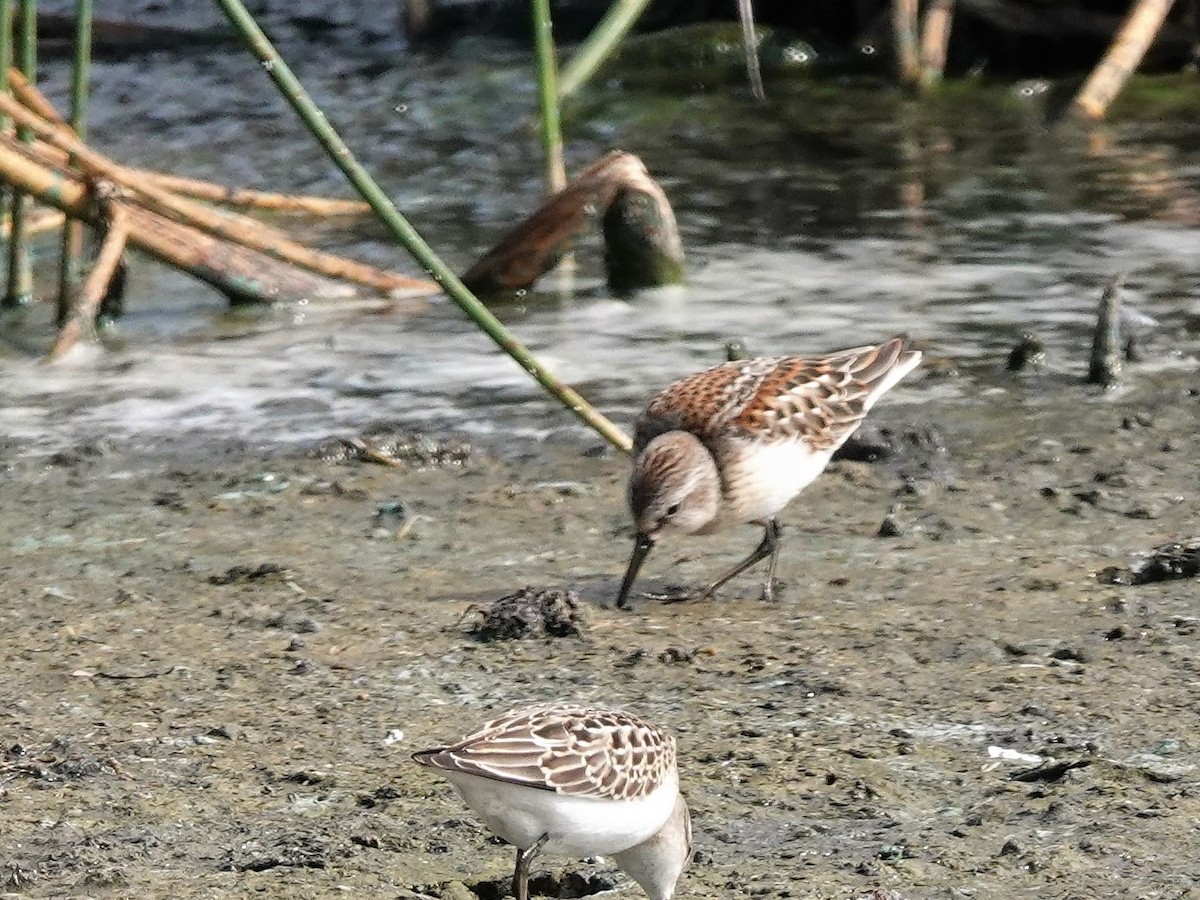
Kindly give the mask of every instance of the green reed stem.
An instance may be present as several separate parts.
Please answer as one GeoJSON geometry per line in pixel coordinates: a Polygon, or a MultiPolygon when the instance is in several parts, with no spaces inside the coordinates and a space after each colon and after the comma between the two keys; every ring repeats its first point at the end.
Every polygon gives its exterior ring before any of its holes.
{"type": "MultiPolygon", "coordinates": [[[[10,213],[11,219],[8,252],[8,278],[6,292],[0,304],[7,309],[27,305],[33,298],[31,263],[26,232],[26,217],[27,201],[25,195],[13,190],[10,213]]],[[[31,84],[36,82],[36,0],[20,0],[19,61],[21,70],[31,84]]],[[[27,128],[19,128],[18,133],[19,138],[28,143],[32,142],[32,134],[27,128]]],[[[7,79],[7,66],[4,74],[7,79]]]]}
{"type": "Polygon", "coordinates": [[[575,94],[579,89],[597,70],[635,23],[651,0],[616,0],[563,69],[559,80],[558,95],[562,100],[575,94]]]}
{"type": "MultiPolygon", "coordinates": [[[[0,91],[7,93],[9,89],[9,70],[12,65],[13,59],[13,0],[0,0],[0,91]]],[[[0,115],[0,128],[6,127],[8,123],[7,116],[0,115]]]]}
{"type": "MultiPolygon", "coordinates": [[[[92,43],[92,0],[76,0],[76,23],[70,111],[70,124],[75,133],[82,141],[86,136],[86,111],[87,107],[92,43]]],[[[68,218],[64,224],[61,244],[57,306],[57,318],[60,326],[69,315],[73,292],[81,271],[83,225],[77,220],[68,218]]]]}
{"type": "Polygon", "coordinates": [[[398,210],[353,154],[308,94],[240,0],[217,0],[227,17],[269,74],[277,87],[330,157],[376,214],[405,248],[443,288],[450,297],[491,339],[582,421],[615,446],[627,452],[631,449],[631,440],[618,427],[593,408],[574,390],[558,381],[536,359],[462,283],[454,272],[442,261],[398,210]]]}
{"type": "Polygon", "coordinates": [[[532,0],[532,10],[535,52],[538,74],[538,95],[542,137],[546,160],[546,180],[549,194],[556,193],[566,187],[566,178],[557,87],[557,69],[550,8],[550,0],[532,0]]]}

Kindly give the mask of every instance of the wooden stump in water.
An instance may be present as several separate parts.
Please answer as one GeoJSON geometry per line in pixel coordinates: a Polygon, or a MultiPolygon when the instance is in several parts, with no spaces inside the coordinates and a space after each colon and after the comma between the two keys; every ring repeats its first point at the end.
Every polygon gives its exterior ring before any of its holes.
{"type": "Polygon", "coordinates": [[[601,214],[610,284],[618,291],[683,282],[683,250],[674,215],[664,192],[650,176],[641,160],[633,154],[615,151],[596,162],[514,228],[464,274],[462,280],[474,294],[489,296],[527,289],[571,251],[590,218],[601,214]]]}
{"type": "Polygon", "coordinates": [[[683,283],[684,279],[684,252],[672,210],[659,186],[651,181],[652,190],[644,188],[623,188],[611,202],[604,214],[602,224],[605,247],[605,261],[609,285],[614,291],[625,292],[643,288],[683,283]]]}

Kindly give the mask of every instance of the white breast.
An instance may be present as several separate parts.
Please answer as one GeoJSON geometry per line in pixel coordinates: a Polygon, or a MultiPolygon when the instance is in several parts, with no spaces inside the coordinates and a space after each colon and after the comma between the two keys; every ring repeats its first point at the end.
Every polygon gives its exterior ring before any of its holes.
{"type": "Polygon", "coordinates": [[[550,837],[541,850],[545,854],[578,857],[618,853],[640,844],[658,832],[673,811],[678,791],[678,777],[669,778],[653,792],[644,798],[629,800],[610,800],[573,796],[504,782],[447,770],[446,774],[466,802],[483,820],[489,829],[517,847],[529,848],[546,833],[550,837]]]}
{"type": "Polygon", "coordinates": [[[832,450],[815,453],[800,441],[760,442],[734,439],[723,450],[719,461],[725,486],[725,501],[720,518],[720,527],[755,521],[775,516],[825,469],[832,456],[832,450]]]}

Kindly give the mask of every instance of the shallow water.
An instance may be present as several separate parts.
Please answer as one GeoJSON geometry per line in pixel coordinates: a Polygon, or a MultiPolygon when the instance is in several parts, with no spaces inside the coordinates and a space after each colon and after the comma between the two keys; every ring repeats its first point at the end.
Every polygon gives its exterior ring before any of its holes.
{"type": "MultiPolygon", "coordinates": [[[[754,108],[740,85],[717,85],[686,95],[608,82],[589,92],[566,117],[570,168],[576,170],[614,146],[639,154],[673,199],[688,252],[689,286],[630,298],[613,297],[604,286],[596,238],[585,240],[574,279],[553,276],[499,314],[554,372],[620,423],[627,422],[648,393],[681,374],[720,360],[725,341],[736,338],[762,354],[821,352],[906,332],[956,363],[958,375],[896,390],[892,403],[938,394],[969,399],[1009,381],[997,372],[1020,332],[1033,329],[1048,346],[1048,369],[1072,375],[1083,373],[1098,294],[1109,275],[1127,271],[1127,302],[1154,321],[1149,366],[1195,364],[1200,310],[1200,127],[1194,119],[1131,118],[1086,134],[1047,131],[1038,114],[1003,87],[958,90],[926,109],[880,87],[775,83],[766,109],[754,108]]],[[[303,441],[385,419],[506,444],[513,435],[594,441],[444,299],[413,316],[398,314],[376,300],[311,299],[256,313],[234,312],[211,290],[155,264],[135,259],[118,350],[47,369],[34,360],[51,335],[39,309],[0,346],[0,430],[34,447],[105,434],[149,442],[186,433],[264,443],[303,441]]],[[[386,43],[350,51],[294,42],[282,48],[320,104],[430,243],[462,270],[534,203],[541,187],[536,139],[527,119],[535,101],[525,56],[509,47],[471,40],[435,59],[386,43]]],[[[247,55],[229,50],[97,64],[92,139],[117,160],[247,186],[345,195],[348,190],[247,55]]],[[[415,270],[373,222],[297,223],[307,239],[376,264],[415,270]]],[[[45,89],[59,102],[66,93],[66,70],[50,66],[45,89]]]]}

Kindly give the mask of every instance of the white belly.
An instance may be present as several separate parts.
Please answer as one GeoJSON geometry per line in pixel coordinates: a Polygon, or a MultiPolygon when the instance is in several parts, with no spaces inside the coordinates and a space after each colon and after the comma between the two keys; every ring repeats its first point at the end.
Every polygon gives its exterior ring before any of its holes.
{"type": "Polygon", "coordinates": [[[739,441],[722,453],[721,466],[726,491],[719,528],[774,517],[825,469],[832,456],[832,450],[814,453],[798,441],[766,443],[739,441]]]}
{"type": "Polygon", "coordinates": [[[445,771],[444,775],[453,783],[465,801],[481,818],[490,830],[514,846],[525,848],[532,846],[545,834],[550,835],[542,850],[545,854],[578,857],[619,853],[640,844],[655,834],[672,814],[678,792],[678,779],[670,779],[645,798],[620,801],[578,797],[498,781],[462,773],[445,771]]]}

